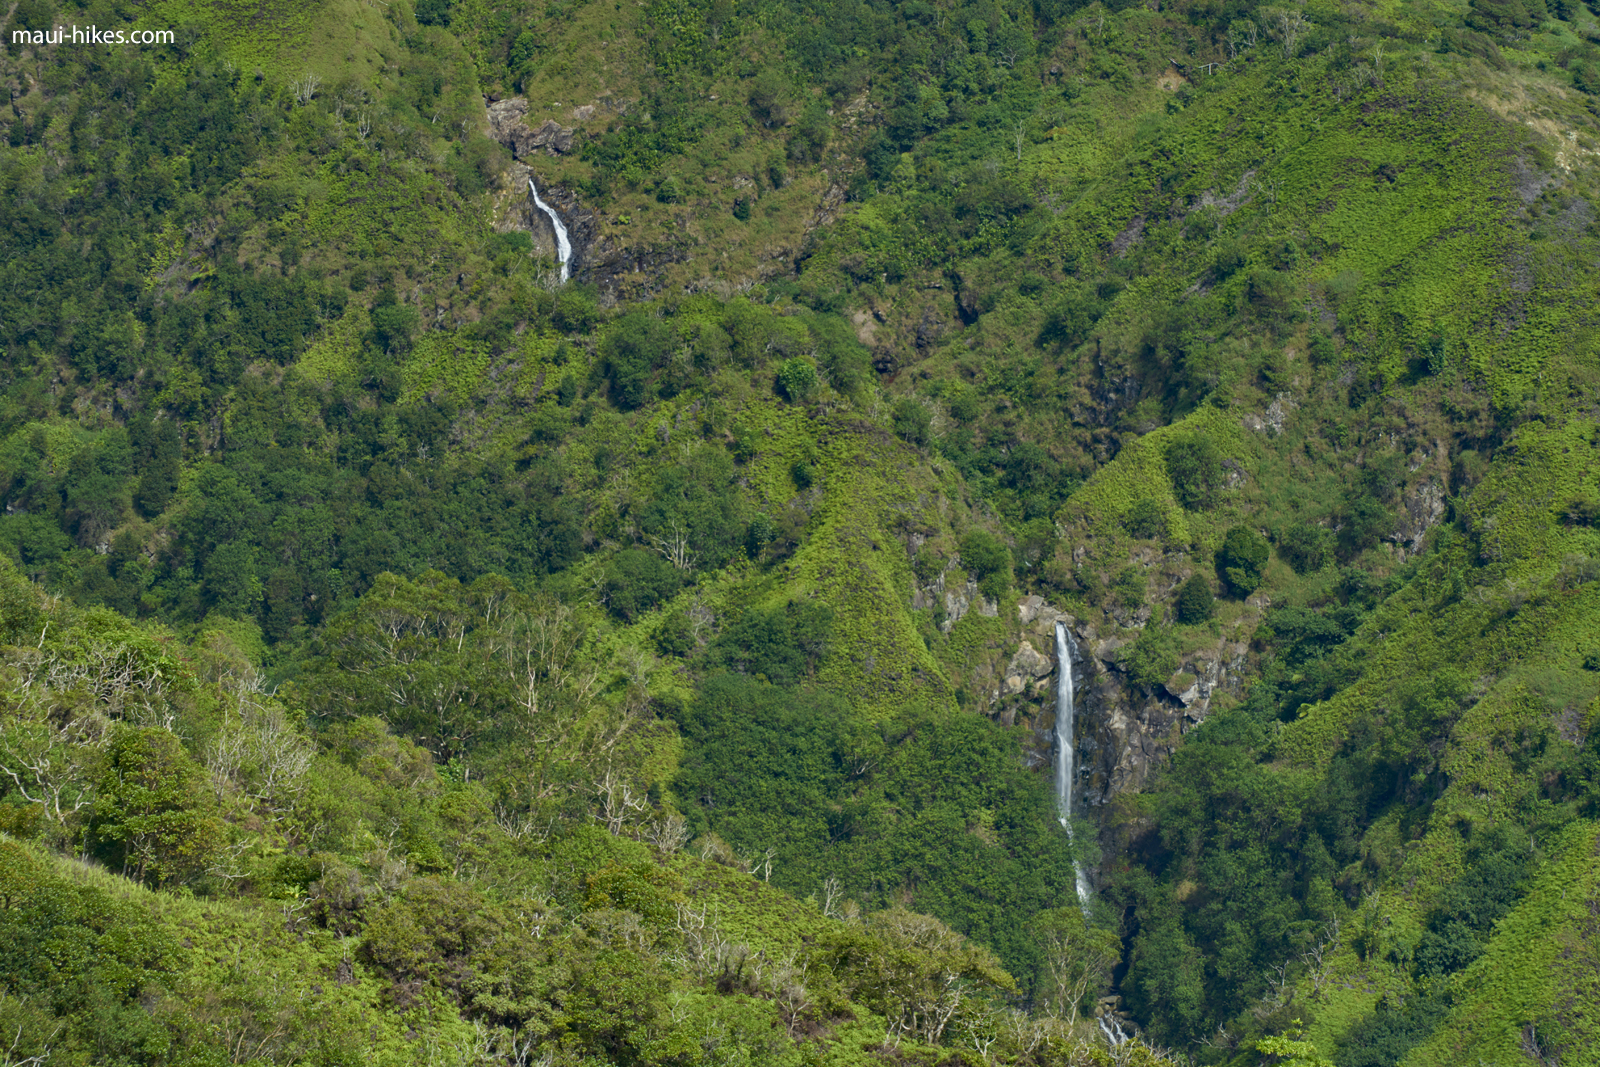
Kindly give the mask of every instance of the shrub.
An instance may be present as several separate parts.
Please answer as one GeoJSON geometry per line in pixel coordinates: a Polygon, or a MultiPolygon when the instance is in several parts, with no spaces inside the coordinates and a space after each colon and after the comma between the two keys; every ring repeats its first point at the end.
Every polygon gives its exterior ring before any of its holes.
{"type": "Polygon", "coordinates": [[[1244,526],[1235,526],[1228,531],[1218,558],[1218,570],[1232,591],[1242,598],[1252,593],[1260,586],[1269,556],[1269,548],[1266,540],[1253,530],[1244,526]]]}
{"type": "Polygon", "coordinates": [[[1126,608],[1133,609],[1143,605],[1147,595],[1147,582],[1143,572],[1139,567],[1130,565],[1122,570],[1117,576],[1112,586],[1117,601],[1126,608]]]}
{"type": "Polygon", "coordinates": [[[895,432],[907,442],[920,447],[926,446],[930,440],[931,430],[931,415],[924,405],[912,398],[904,398],[895,405],[893,412],[893,424],[895,432]]]}
{"type": "Polygon", "coordinates": [[[1337,538],[1340,553],[1348,560],[1377,544],[1385,532],[1393,526],[1394,516],[1370,493],[1357,491],[1349,494],[1338,515],[1339,527],[1337,538]]]}
{"type": "Polygon", "coordinates": [[[980,528],[974,528],[964,535],[960,543],[962,565],[975,578],[980,580],[993,574],[1008,572],[1010,568],[1010,554],[1005,545],[995,536],[980,528]]]}
{"type": "Polygon", "coordinates": [[[1163,683],[1177,671],[1179,664],[1176,639],[1172,633],[1153,625],[1145,628],[1130,647],[1123,659],[1123,666],[1130,680],[1147,688],[1163,683]]]}
{"type": "Polygon", "coordinates": [[[1279,555],[1299,574],[1315,573],[1333,562],[1334,550],[1334,535],[1329,529],[1310,523],[1300,522],[1292,525],[1282,532],[1278,540],[1279,555]]]}
{"type": "Polygon", "coordinates": [[[745,546],[747,555],[753,560],[758,559],[765,547],[776,539],[778,532],[776,525],[770,517],[763,513],[757,513],[747,526],[745,546]]]}
{"type": "Polygon", "coordinates": [[[1308,354],[1314,365],[1325,366],[1333,363],[1337,356],[1337,350],[1333,339],[1326,333],[1319,331],[1312,333],[1308,343],[1308,354]]]}
{"type": "Polygon", "coordinates": [[[1146,497],[1135,502],[1125,517],[1125,526],[1131,536],[1143,539],[1162,539],[1167,535],[1168,529],[1166,513],[1160,502],[1154,498],[1146,497]]]}
{"type": "Polygon", "coordinates": [[[791,402],[803,402],[813,394],[818,384],[817,369],[810,359],[803,357],[796,357],[783,362],[777,374],[777,384],[783,396],[791,402]]]}
{"type": "Polygon", "coordinates": [[[977,394],[971,388],[959,387],[950,392],[948,404],[951,417],[964,424],[974,421],[982,411],[977,394]]]}
{"type": "Polygon", "coordinates": [[[1195,573],[1180,587],[1174,606],[1176,618],[1180,623],[1192,625],[1204,622],[1210,619],[1214,612],[1214,596],[1209,582],[1199,573],[1195,573]]]}
{"type": "Polygon", "coordinates": [[[1222,479],[1221,455],[1210,439],[1202,434],[1173,440],[1167,448],[1165,458],[1174,493],[1181,505],[1188,510],[1213,507],[1222,479]]]}
{"type": "Polygon", "coordinates": [[[668,613],[658,626],[655,637],[657,648],[662,654],[681,657],[687,654],[694,646],[692,626],[686,612],[681,609],[668,613]]]}
{"type": "Polygon", "coordinates": [[[1242,240],[1236,237],[1219,242],[1214,262],[1215,270],[1220,277],[1228,277],[1240,270],[1248,260],[1248,253],[1242,240]]]}

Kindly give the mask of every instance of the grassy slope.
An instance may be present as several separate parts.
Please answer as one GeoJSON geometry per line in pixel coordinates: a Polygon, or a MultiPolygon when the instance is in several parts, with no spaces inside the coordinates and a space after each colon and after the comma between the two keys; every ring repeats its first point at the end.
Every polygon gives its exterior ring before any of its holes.
{"type": "MultiPolygon", "coordinates": [[[[1570,285],[1571,243],[1530,244],[1517,216],[1517,154],[1559,167],[1568,128],[1588,134],[1586,117],[1531,71],[1496,72],[1440,58],[1438,67],[1393,71],[1384,85],[1349,86],[1259,57],[1233,67],[1176,117],[1165,115],[1166,94],[1152,82],[1164,30],[1132,15],[1098,41],[1146,63],[1133,95],[1099,84],[1022,154],[1021,171],[1063,204],[1042,244],[1054,259],[1096,258],[1135,214],[1204,194],[1248,193],[1215,237],[1292,238],[1307,251],[1294,276],[1366,367],[1391,384],[1406,376],[1419,349],[1435,352],[1426,370],[1481,383],[1507,409],[1549,379],[1569,378],[1580,395],[1588,365],[1577,292],[1570,285]],[[1547,140],[1528,143],[1499,113],[1526,121],[1543,89],[1547,140]]],[[[1453,784],[1434,812],[1433,831],[1406,845],[1384,819],[1371,831],[1372,849],[1396,848],[1404,878],[1350,921],[1381,924],[1390,938],[1415,937],[1429,896],[1462,862],[1457,822],[1511,816],[1494,804],[1517,772],[1506,740],[1551,722],[1552,706],[1529,676],[1570,678],[1590,641],[1591,593],[1575,590],[1511,609],[1517,637],[1504,637],[1505,607],[1483,588],[1458,605],[1419,602],[1420,592],[1404,594],[1367,626],[1376,658],[1360,686],[1310,710],[1284,734],[1284,756],[1315,767],[1355,717],[1373,714],[1391,681],[1449,662],[1478,670],[1490,688],[1460,722],[1444,758],[1453,784]]],[[[773,505],[794,495],[785,471],[808,446],[817,449],[823,489],[804,545],[782,577],[730,574],[699,593],[722,605],[823,594],[849,621],[827,682],[873,711],[948,691],[904,604],[910,573],[890,529],[907,508],[938,531],[937,482],[918,474],[918,457],[847,417],[814,422],[793,408],[739,397],[734,406],[765,438],[750,472],[752,498],[773,505]]],[[[1172,501],[1158,446],[1184,425],[1146,435],[1093,477],[1060,516],[1092,552],[1125,553],[1127,541],[1107,532],[1141,496],[1167,501],[1172,543],[1212,549],[1232,520],[1321,511],[1349,456],[1297,461],[1301,446],[1326,448],[1325,406],[1308,413],[1279,440],[1242,431],[1240,414],[1261,408],[1271,394],[1247,381],[1233,387],[1231,413],[1211,405],[1194,415],[1254,477],[1216,514],[1187,516],[1172,501]]],[[[1592,533],[1560,530],[1551,507],[1593,480],[1592,466],[1565,458],[1589,437],[1589,414],[1546,385],[1539,398],[1555,407],[1505,452],[1469,507],[1509,566],[1505,581],[1538,589],[1566,552],[1595,553],[1592,533]]],[[[1471,999],[1413,1060],[1476,1049],[1492,1060],[1510,1054],[1524,1026],[1555,1011],[1584,986],[1581,973],[1520,951],[1529,922],[1551,922],[1581,938],[1580,913],[1551,917],[1548,887],[1584,868],[1582,843],[1556,848],[1537,885],[1465,980],[1514,964],[1521,996],[1471,999]]],[[[1179,248],[1175,227],[1152,223],[1144,240],[1173,249],[1158,271],[1126,287],[1100,327],[1101,348],[1131,345],[1151,306],[1176,297],[1209,273],[1209,261],[1179,248]]],[[[1406,987],[1398,969],[1346,946],[1336,955],[1313,1035],[1327,1047],[1386,990],[1406,987]]],[[[1400,440],[1427,444],[1454,431],[1436,388],[1401,403],[1400,440]]],[[[982,352],[1017,344],[1035,327],[1038,311],[1002,309],[965,336],[982,352]]],[[[419,356],[410,364],[422,393],[445,372],[461,398],[475,393],[484,364],[419,356]]],[[[983,366],[966,344],[932,356],[926,373],[982,379],[983,366]]],[[[1321,379],[1289,336],[1290,388],[1313,399],[1321,379]]],[[[669,405],[636,417],[639,454],[653,452],[652,426],[673,419],[669,405]]],[[[673,210],[623,195],[614,214],[648,220],[673,210]]],[[[1060,368],[1062,394],[1092,377],[1088,361],[1060,368]]],[[[1222,283],[1222,295],[1246,300],[1245,271],[1222,283]]],[[[1378,443],[1386,430],[1367,415],[1353,429],[1378,443]]],[[[724,248],[726,223],[695,237],[724,248]]],[[[1294,578],[1279,568],[1280,596],[1294,597],[1294,578]]],[[[562,160],[553,173],[582,175],[583,164],[562,160]]],[[[748,257],[729,266],[736,274],[760,267],[748,257]]],[[[542,81],[528,95],[539,100],[557,90],[542,81]]],[[[761,165],[733,161],[729,176],[761,165]]]]}
{"type": "MultiPolygon", "coordinates": [[[[1579,246],[1559,239],[1534,242],[1517,225],[1517,153],[1549,168],[1579,167],[1567,180],[1582,189],[1591,127],[1571,96],[1525,66],[1501,73],[1441,59],[1335,95],[1336,78],[1258,58],[1234,67],[1176,116],[1154,82],[1172,28],[1141,11],[1113,22],[1110,37],[1079,29],[1072,50],[1112,50],[1137,69],[1133,93],[1095,83],[1066,115],[1039,115],[1040,139],[1024,148],[1018,170],[1062,204],[1039,247],[1053,263],[1095,259],[1136,214],[1147,213],[1146,240],[1166,266],[1126,287],[1100,328],[1102,350],[1130,346],[1153,305],[1179,296],[1209,270],[1206,252],[1182,245],[1154,209],[1209,191],[1227,193],[1248,176],[1249,199],[1216,236],[1293,237],[1306,251],[1294,278],[1338,322],[1347,351],[1402,398],[1410,362],[1421,349],[1438,350],[1427,370],[1473,381],[1509,410],[1537,391],[1543,420],[1527,424],[1473,496],[1467,512],[1500,582],[1445,605],[1408,590],[1367,626],[1375,660],[1361,685],[1311,710],[1285,730],[1285,758],[1313,767],[1339,743],[1353,718],[1374,713],[1396,678],[1462,663],[1484,680],[1485,694],[1460,721],[1444,757],[1453,781],[1424,837],[1400,847],[1411,890],[1385,890],[1361,917],[1402,938],[1415,934],[1428,894],[1461,862],[1457,823],[1510,818],[1517,737],[1586,708],[1594,693],[1574,689],[1582,651],[1598,641],[1594,587],[1562,588],[1556,573],[1565,554],[1600,555],[1593,532],[1561,528],[1554,511],[1571,493],[1596,487],[1589,386],[1593,359],[1582,309],[1593,288],[1572,270],[1579,246]],[[1534,130],[1533,148],[1498,114],[1534,130]]],[[[885,437],[880,421],[844,412],[818,419],[769,399],[738,397],[733,408],[765,437],[749,475],[751,498],[774,506],[793,495],[786,469],[814,441],[823,485],[805,543],[782,576],[726,574],[704,592],[729,604],[812,593],[827,597],[847,623],[826,681],[873,714],[949,695],[951,666],[933,658],[905,602],[911,578],[897,527],[903,514],[948,539],[958,520],[940,509],[955,494],[914,451],[885,437]]],[[[1420,1064],[1479,1052],[1491,1060],[1513,1056],[1522,1031],[1589,987],[1576,956],[1539,956],[1526,947],[1590,938],[1581,904],[1593,897],[1593,863],[1581,825],[1552,854],[1533,891],[1465,979],[1467,993],[1447,1029],[1412,1055],[1420,1064]]],[[[1309,512],[1322,504],[1293,468],[1293,436],[1274,442],[1244,436],[1236,412],[1210,406],[1188,417],[1224,439],[1256,480],[1213,516],[1183,516],[1173,505],[1156,447],[1176,430],[1161,428],[1129,445],[1066,504],[1061,521],[1109,558],[1128,546],[1108,530],[1136,498],[1154,494],[1173,510],[1172,541],[1212,548],[1233,517],[1281,518],[1284,499],[1309,512]]],[[[816,171],[769,195],[743,229],[725,213],[733,178],[762,171],[769,149],[713,139],[715,166],[676,163],[698,185],[688,207],[657,205],[644,191],[620,194],[602,232],[664,240],[683,217],[693,240],[729,253],[726,267],[698,260],[678,280],[751,277],[777,248],[795,248],[826,179],[816,171]]],[[[393,40],[377,9],[355,5],[240,17],[230,7],[163,5],[161,18],[217,26],[221,53],[285,79],[305,69],[379,71],[393,40]]],[[[636,82],[638,13],[588,5],[570,25],[558,53],[527,92],[553,115],[636,82]],[[617,52],[615,80],[593,57],[590,47],[617,52]]],[[[1390,965],[1363,961],[1346,948],[1314,1033],[1324,1043],[1401,980],[1390,965]]],[[[450,392],[462,401],[483,391],[489,360],[432,336],[406,366],[408,393],[450,392]]],[[[927,362],[929,374],[983,378],[983,355],[1030,343],[1037,308],[989,316],[962,341],[927,362]]],[[[360,234],[412,199],[370,201],[331,179],[330,192],[304,211],[305,228],[360,234]]],[[[298,373],[317,380],[349,372],[336,326],[300,362],[298,373]]],[[[1038,406],[1057,409],[1097,371],[1087,351],[1058,368],[1058,390],[1038,406]]],[[[655,425],[676,415],[670,403],[640,414],[623,432],[643,458],[659,447],[655,425]]],[[[525,338],[517,388],[531,396],[551,355],[545,339],[525,338]]],[[[1437,407],[1400,422],[1408,444],[1441,429],[1437,407]]],[[[1241,411],[1260,410],[1270,391],[1244,382],[1226,400],[1241,411]]],[[[1309,395],[1317,373],[1291,357],[1290,380],[1309,395]]],[[[254,917],[218,913],[186,920],[248,928],[254,917]]],[[[555,178],[586,177],[585,163],[551,161],[555,178]]],[[[1243,271],[1217,288],[1222,296],[1245,298],[1243,271]]],[[[1568,1012],[1576,1048],[1591,1024],[1568,1012]]],[[[1374,14],[1421,21],[1398,4],[1374,14]]],[[[1369,444],[1396,432],[1369,421],[1369,444]]],[[[1310,466],[1327,479],[1337,459],[1310,466]]]]}

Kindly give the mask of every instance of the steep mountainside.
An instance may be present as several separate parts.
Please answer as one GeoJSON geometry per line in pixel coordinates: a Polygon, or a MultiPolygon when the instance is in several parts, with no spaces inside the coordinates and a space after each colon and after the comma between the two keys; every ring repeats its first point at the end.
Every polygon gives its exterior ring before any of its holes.
{"type": "Polygon", "coordinates": [[[1600,361],[1595,346],[1600,18],[1569,0],[1293,4],[708,0],[267,4],[21,0],[7,11],[0,172],[0,923],[0,1032],[17,1034],[7,1062],[962,1063],[1591,1063],[1595,1058],[1600,814],[1600,361]],[[1075,649],[1071,832],[1059,820],[1057,626],[1075,649]],[[173,29],[171,44],[96,48],[48,40],[50,26],[173,29]],[[572,240],[567,264],[531,181],[572,240]]]}

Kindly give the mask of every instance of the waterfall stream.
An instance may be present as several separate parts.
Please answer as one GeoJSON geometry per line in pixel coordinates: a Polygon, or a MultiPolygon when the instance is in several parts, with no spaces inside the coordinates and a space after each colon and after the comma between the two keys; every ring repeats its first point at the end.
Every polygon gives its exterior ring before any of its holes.
{"type": "MultiPolygon", "coordinates": [[[[1074,732],[1074,681],[1072,667],[1073,640],[1065,624],[1057,621],[1055,631],[1058,667],[1056,722],[1056,750],[1055,787],[1059,820],[1071,841],[1074,832],[1071,823],[1075,749],[1074,732]]],[[[1090,892],[1083,866],[1074,859],[1075,885],[1080,905],[1087,915],[1090,892]]]]}
{"type": "Polygon", "coordinates": [[[551,219],[556,237],[558,257],[560,268],[560,281],[565,282],[569,276],[569,266],[572,250],[569,234],[557,212],[540,197],[534,182],[530,176],[528,182],[535,205],[551,219]]]}
{"type": "Polygon", "coordinates": [[[1129,1039],[1128,1035],[1123,1028],[1119,1019],[1114,1015],[1107,1012],[1099,1015],[1097,1020],[1100,1029],[1110,1045],[1113,1049],[1129,1039]]]}
{"type": "MultiPolygon", "coordinates": [[[[1055,784],[1059,821],[1072,842],[1074,833],[1071,821],[1075,763],[1075,691],[1072,665],[1075,643],[1065,623],[1056,621],[1055,633],[1058,668],[1055,732],[1056,751],[1055,784]]],[[[1114,1049],[1130,1038],[1118,1017],[1110,1011],[1099,1011],[1096,1021],[1109,1046],[1114,1049]]],[[[1089,915],[1090,889],[1083,866],[1074,859],[1075,887],[1080,907],[1086,919],[1089,915]]]]}

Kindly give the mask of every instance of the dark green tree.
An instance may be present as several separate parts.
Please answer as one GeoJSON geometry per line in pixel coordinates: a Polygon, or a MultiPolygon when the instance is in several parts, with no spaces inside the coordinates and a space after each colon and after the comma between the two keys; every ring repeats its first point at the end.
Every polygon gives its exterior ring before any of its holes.
{"type": "Polygon", "coordinates": [[[1213,507],[1222,483],[1222,456],[1208,436],[1194,435],[1173,440],[1166,449],[1166,464],[1175,495],[1182,506],[1191,511],[1213,507]]]}
{"type": "Polygon", "coordinates": [[[1192,625],[1204,622],[1210,619],[1214,612],[1214,598],[1210,583],[1203,575],[1197,572],[1191,575],[1181,586],[1174,602],[1174,611],[1178,622],[1187,625],[1192,625]]]}
{"type": "Polygon", "coordinates": [[[1229,528],[1217,557],[1217,569],[1233,594],[1239,597],[1247,597],[1260,586],[1270,554],[1268,543],[1253,529],[1242,525],[1229,528]]]}

